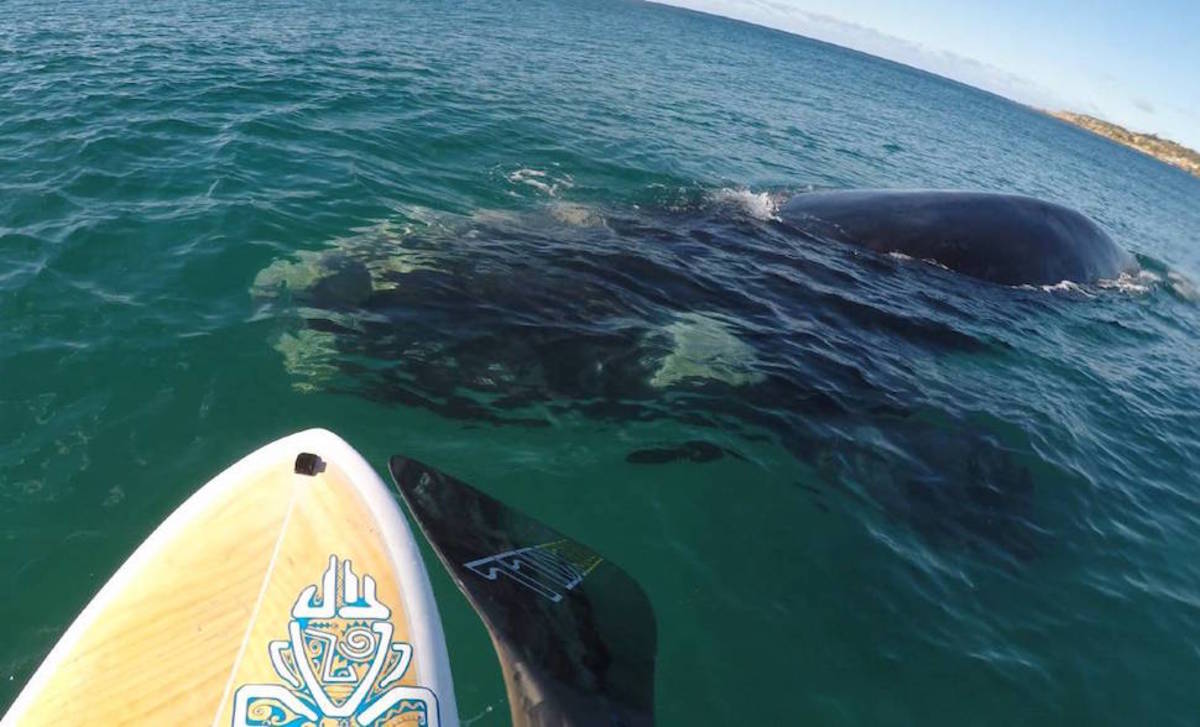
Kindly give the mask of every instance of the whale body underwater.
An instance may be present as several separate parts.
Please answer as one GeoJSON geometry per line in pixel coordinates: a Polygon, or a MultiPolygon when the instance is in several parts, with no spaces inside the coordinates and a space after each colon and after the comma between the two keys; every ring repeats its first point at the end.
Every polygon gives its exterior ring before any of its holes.
{"type": "Polygon", "coordinates": [[[797,194],[779,210],[782,221],[804,231],[883,253],[900,253],[920,260],[932,260],[956,272],[983,280],[1006,285],[1053,285],[1061,282],[1090,283],[1137,271],[1136,259],[1113,241],[1098,224],[1074,209],[1032,197],[984,192],[857,190],[797,194]]]}
{"type": "MultiPolygon", "coordinates": [[[[700,466],[739,451],[696,439],[705,429],[754,441],[769,437],[823,478],[831,492],[865,481],[870,497],[932,541],[977,544],[1025,562],[1041,550],[1033,472],[1047,469],[1018,427],[986,415],[931,410],[911,382],[888,380],[889,358],[986,355],[1005,346],[904,306],[868,282],[899,270],[899,262],[868,266],[845,245],[932,260],[967,277],[1011,285],[1087,281],[1118,275],[1135,264],[1094,223],[1075,211],[1029,198],[968,192],[853,192],[797,194],[769,215],[747,215],[720,203],[678,208],[597,209],[565,203],[516,212],[439,213],[423,210],[334,241],[326,250],[297,252],[261,270],[251,292],[262,304],[281,306],[296,322],[276,342],[296,386],[351,394],[386,404],[423,408],[452,419],[496,425],[549,426],[572,415],[625,424],[670,418],[690,428],[684,442],[641,441],[624,461],[632,465],[700,466]],[[875,431],[873,438],[846,439],[837,430],[875,431]],[[908,453],[903,463],[893,457],[895,448],[908,453]]],[[[916,268],[902,283],[912,292],[924,285],[916,268]]],[[[963,286],[941,275],[927,285],[963,286]]]]}

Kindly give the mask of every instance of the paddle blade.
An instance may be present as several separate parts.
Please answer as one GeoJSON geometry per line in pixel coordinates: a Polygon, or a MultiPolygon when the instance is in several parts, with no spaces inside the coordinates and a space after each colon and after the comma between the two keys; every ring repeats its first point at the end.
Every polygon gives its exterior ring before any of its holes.
{"type": "Polygon", "coordinates": [[[646,595],[629,575],[577,542],[455,479],[412,460],[395,455],[388,465],[397,488],[424,534],[461,591],[483,619],[500,659],[515,727],[561,725],[582,726],[649,725],[653,723],[653,681],[656,640],[655,618],[646,595]]]}

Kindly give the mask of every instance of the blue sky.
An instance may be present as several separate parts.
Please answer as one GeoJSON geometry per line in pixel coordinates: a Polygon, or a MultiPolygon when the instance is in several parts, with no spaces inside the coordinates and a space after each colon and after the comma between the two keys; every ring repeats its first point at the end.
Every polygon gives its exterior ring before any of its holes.
{"type": "Polygon", "coordinates": [[[665,3],[754,22],[849,47],[935,72],[1041,108],[1073,110],[1093,114],[1136,130],[1157,133],[1200,150],[1200,0],[857,0],[656,0],[665,3]]]}

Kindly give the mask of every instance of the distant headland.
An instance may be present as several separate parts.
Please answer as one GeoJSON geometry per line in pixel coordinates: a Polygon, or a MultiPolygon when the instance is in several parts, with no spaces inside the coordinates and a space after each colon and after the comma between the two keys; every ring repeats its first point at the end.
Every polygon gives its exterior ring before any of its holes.
{"type": "Polygon", "coordinates": [[[1171,140],[1163,139],[1155,135],[1130,131],[1122,127],[1091,116],[1070,112],[1048,112],[1055,117],[1132,148],[1200,177],[1200,153],[1171,140]]]}

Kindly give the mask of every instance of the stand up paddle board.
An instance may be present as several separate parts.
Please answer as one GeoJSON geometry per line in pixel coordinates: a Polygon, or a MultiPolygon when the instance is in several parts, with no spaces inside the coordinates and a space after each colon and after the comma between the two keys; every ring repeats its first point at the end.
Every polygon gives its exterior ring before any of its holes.
{"type": "MultiPolygon", "coordinates": [[[[330,432],[314,429],[287,437],[252,453],[203,487],[166,520],[127,561],[78,617],[20,694],[0,725],[174,725],[326,727],[457,727],[458,720],[442,628],[422,559],[399,508],[375,472],[348,444],[330,432]]],[[[396,489],[457,586],[484,621],[500,659],[514,727],[650,727],[653,723],[656,628],[650,601],[630,576],[594,551],[456,479],[413,460],[395,455],[388,464],[396,489]]]]}
{"type": "Polygon", "coordinates": [[[151,724],[250,727],[258,725],[417,725],[455,727],[458,721],[444,636],[427,575],[416,544],[394,498],[369,464],[340,437],[316,428],[271,443],[236,463],[189,498],[143,543],[80,614],[24,688],[2,722],[2,726],[151,724]]]}

